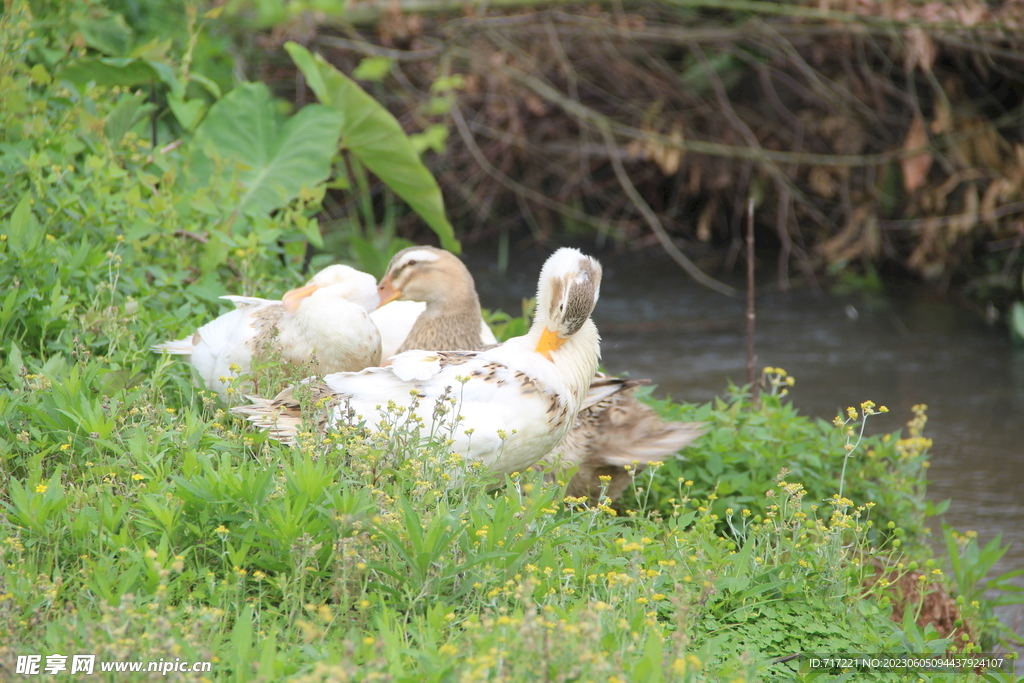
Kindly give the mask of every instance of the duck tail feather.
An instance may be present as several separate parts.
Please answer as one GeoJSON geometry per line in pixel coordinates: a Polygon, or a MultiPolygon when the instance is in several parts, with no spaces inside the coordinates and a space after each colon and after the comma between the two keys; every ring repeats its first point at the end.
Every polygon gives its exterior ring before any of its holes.
{"type": "Polygon", "coordinates": [[[151,345],[150,349],[155,352],[160,352],[179,355],[190,355],[194,353],[196,348],[193,342],[193,337],[188,337],[190,338],[169,341],[151,345]]]}
{"type": "Polygon", "coordinates": [[[245,396],[251,403],[247,405],[242,405],[231,408],[231,412],[245,416],[247,420],[268,433],[270,437],[287,445],[295,445],[302,425],[301,413],[295,410],[294,406],[276,399],[266,399],[255,396],[245,396]]]}
{"type": "Polygon", "coordinates": [[[704,423],[665,422],[659,419],[657,425],[648,425],[647,429],[618,434],[618,438],[608,439],[594,452],[594,459],[607,466],[643,465],[668,459],[676,456],[678,452],[704,434],[707,428],[704,423]]]}

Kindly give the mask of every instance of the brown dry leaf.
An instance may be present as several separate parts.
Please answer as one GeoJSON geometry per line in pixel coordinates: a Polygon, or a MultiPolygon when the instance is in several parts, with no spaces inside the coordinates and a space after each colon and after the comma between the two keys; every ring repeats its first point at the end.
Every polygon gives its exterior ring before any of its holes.
{"type": "Polygon", "coordinates": [[[548,110],[545,104],[535,95],[529,92],[525,97],[525,104],[530,113],[539,118],[546,116],[548,110]]]}
{"type": "Polygon", "coordinates": [[[956,130],[965,134],[952,149],[956,151],[957,161],[969,167],[983,167],[997,175],[1002,175],[1004,171],[1003,155],[1011,151],[1010,145],[990,122],[978,115],[958,117],[955,122],[956,130]]]}
{"type": "Polygon", "coordinates": [[[945,269],[945,260],[946,250],[939,239],[942,226],[941,222],[937,217],[932,217],[921,222],[921,238],[907,260],[907,266],[929,280],[933,280],[939,277],[945,269]]]}
{"type": "Polygon", "coordinates": [[[849,221],[840,232],[825,242],[818,245],[816,249],[828,263],[852,259],[864,254],[875,255],[881,240],[878,228],[876,210],[873,204],[864,204],[855,208],[850,217],[849,221]]]}
{"type": "MultiPolygon", "coordinates": [[[[903,174],[905,188],[908,193],[912,193],[924,184],[934,159],[929,151],[921,154],[903,158],[900,162],[903,174]]],[[[928,136],[923,119],[916,115],[909,129],[903,146],[903,150],[911,150],[921,148],[928,144],[928,136]]]]}
{"type": "Polygon", "coordinates": [[[810,117],[810,122],[817,125],[818,134],[824,137],[834,139],[841,135],[845,132],[849,121],[848,117],[833,115],[818,119],[818,112],[809,111],[810,117]]]}
{"type": "Polygon", "coordinates": [[[663,144],[653,135],[654,131],[646,122],[642,126],[642,130],[646,133],[652,133],[651,137],[646,137],[640,140],[634,140],[626,150],[632,149],[636,156],[653,160],[664,175],[669,176],[676,174],[685,155],[685,151],[682,147],[683,139],[682,124],[676,121],[667,137],[671,142],[667,145],[663,144]]]}
{"type": "Polygon", "coordinates": [[[944,132],[951,131],[953,122],[951,110],[946,102],[941,100],[935,103],[935,118],[930,126],[931,132],[936,135],[944,132]]]}
{"type": "Polygon", "coordinates": [[[689,167],[689,176],[687,186],[687,193],[691,196],[697,195],[701,189],[701,165],[697,163],[691,163],[689,167]]]}
{"type": "Polygon", "coordinates": [[[956,11],[961,23],[966,27],[971,27],[981,22],[987,13],[987,9],[984,4],[979,2],[967,5],[957,6],[956,11]]]}
{"type": "Polygon", "coordinates": [[[712,234],[711,223],[718,211],[719,202],[719,198],[716,194],[702,211],[698,218],[696,230],[696,235],[699,241],[704,242],[710,241],[712,234]]]}
{"type": "Polygon", "coordinates": [[[835,116],[826,116],[818,120],[811,118],[811,129],[816,131],[823,138],[829,140],[836,154],[858,154],[862,151],[864,144],[864,130],[848,116],[835,116]]]}
{"type": "Polygon", "coordinates": [[[680,123],[676,122],[672,126],[671,130],[668,136],[674,146],[659,146],[659,153],[652,155],[664,176],[670,176],[676,174],[685,153],[682,148],[683,138],[682,127],[680,123]]]}
{"type": "Polygon", "coordinates": [[[919,65],[923,71],[930,72],[937,56],[937,48],[929,35],[918,25],[907,30],[905,37],[907,44],[906,67],[908,71],[919,65]]]}
{"type": "Polygon", "coordinates": [[[948,232],[946,236],[947,244],[952,245],[960,236],[970,232],[978,223],[979,217],[979,196],[977,186],[974,182],[968,185],[964,198],[964,211],[948,222],[948,232]]]}
{"type": "Polygon", "coordinates": [[[626,157],[632,159],[647,159],[647,153],[646,148],[641,140],[637,139],[634,139],[627,144],[624,149],[626,157]]]}
{"type": "Polygon", "coordinates": [[[626,14],[624,15],[618,15],[615,22],[618,26],[624,29],[640,30],[644,28],[646,24],[646,19],[642,15],[634,14],[626,14]]]}
{"type": "Polygon", "coordinates": [[[1014,183],[1010,180],[1006,178],[1001,178],[992,182],[986,190],[981,201],[980,210],[981,219],[989,226],[994,226],[996,221],[994,214],[995,210],[1000,202],[1005,200],[1008,195],[1014,190],[1014,183]]]}
{"type": "Polygon", "coordinates": [[[668,176],[674,175],[679,168],[682,157],[682,153],[678,148],[664,147],[661,154],[655,159],[663,175],[668,176]]]}
{"type": "Polygon", "coordinates": [[[891,620],[898,624],[902,622],[906,611],[911,610],[917,615],[916,622],[922,629],[930,624],[943,638],[961,634],[957,642],[964,642],[962,636],[966,634],[970,643],[975,639],[968,626],[963,621],[956,602],[941,585],[930,581],[928,576],[920,571],[904,571],[890,570],[874,561],[870,567],[871,573],[862,581],[865,587],[876,585],[880,579],[885,579],[884,590],[892,604],[891,620]]]}
{"type": "Polygon", "coordinates": [[[973,137],[973,156],[977,163],[985,166],[996,173],[1001,172],[1003,167],[1001,149],[1006,146],[1006,142],[990,122],[985,122],[983,131],[978,135],[973,137]]]}
{"type": "Polygon", "coordinates": [[[665,162],[664,158],[667,149],[652,140],[648,140],[645,143],[649,158],[651,158],[657,166],[662,167],[665,162]]]}
{"type": "Polygon", "coordinates": [[[860,230],[860,226],[864,218],[862,211],[863,207],[857,207],[850,216],[850,220],[839,233],[817,246],[818,253],[829,263],[835,263],[839,258],[840,253],[856,240],[860,230]]]}
{"type": "Polygon", "coordinates": [[[408,20],[407,25],[410,35],[419,35],[423,33],[423,16],[419,14],[410,14],[408,20]]]}
{"type": "Polygon", "coordinates": [[[808,175],[808,182],[811,188],[820,196],[827,199],[834,197],[838,189],[838,183],[829,169],[819,166],[812,167],[808,175]]]}

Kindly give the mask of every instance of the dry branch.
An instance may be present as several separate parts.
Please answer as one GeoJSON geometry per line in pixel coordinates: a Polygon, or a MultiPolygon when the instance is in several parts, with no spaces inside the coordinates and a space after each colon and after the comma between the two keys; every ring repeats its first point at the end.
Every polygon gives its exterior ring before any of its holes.
{"type": "MultiPolygon", "coordinates": [[[[388,104],[412,132],[441,121],[455,130],[444,153],[429,157],[450,196],[460,198],[458,213],[477,222],[471,237],[506,232],[517,215],[535,240],[545,241],[567,221],[594,226],[599,236],[621,245],[659,244],[696,277],[709,277],[686,253],[708,254],[711,246],[729,246],[728,265],[744,244],[740,196],[757,196],[768,241],[777,240],[779,287],[787,287],[791,260],[808,280],[829,261],[889,258],[929,278],[971,267],[971,253],[988,253],[983,244],[1018,239],[1015,205],[1024,200],[1024,77],[1018,68],[1024,51],[1024,4],[965,2],[779,3],[756,0],[682,0],[588,4],[502,0],[466,5],[439,0],[351,3],[349,10],[375,22],[373,30],[315,37],[330,59],[349,71],[363,55],[391,57],[398,87],[385,94],[388,104]],[[466,87],[446,93],[450,116],[427,111],[441,94],[430,91],[436,77],[460,74],[466,87]]],[[[1001,271],[1020,271],[1017,260],[1001,271]]]]}

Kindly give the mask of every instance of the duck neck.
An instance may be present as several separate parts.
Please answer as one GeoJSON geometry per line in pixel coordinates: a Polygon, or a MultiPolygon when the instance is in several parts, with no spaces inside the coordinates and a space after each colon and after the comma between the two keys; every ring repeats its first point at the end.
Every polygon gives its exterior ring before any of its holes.
{"type": "Polygon", "coordinates": [[[401,352],[414,349],[431,350],[476,350],[482,347],[480,303],[475,290],[472,286],[467,290],[444,298],[427,301],[426,309],[420,314],[406,339],[397,351],[401,352]]]}
{"type": "MultiPolygon", "coordinates": [[[[549,360],[557,367],[575,401],[582,401],[598,368],[601,356],[600,345],[600,336],[596,326],[591,319],[587,319],[576,333],[567,339],[558,349],[551,351],[549,360]]],[[[527,335],[510,340],[506,344],[516,344],[531,351],[536,350],[546,325],[546,320],[535,319],[527,335]]]]}
{"type": "Polygon", "coordinates": [[[589,318],[578,331],[571,337],[557,350],[552,353],[552,360],[558,365],[569,381],[574,392],[579,392],[577,399],[581,400],[588,390],[599,365],[601,355],[600,350],[600,338],[597,328],[589,318]]]}

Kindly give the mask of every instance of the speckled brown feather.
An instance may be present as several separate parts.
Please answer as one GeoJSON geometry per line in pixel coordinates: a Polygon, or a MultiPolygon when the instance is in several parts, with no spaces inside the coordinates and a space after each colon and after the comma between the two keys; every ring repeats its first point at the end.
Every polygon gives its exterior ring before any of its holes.
{"type": "MultiPolygon", "coordinates": [[[[650,408],[636,400],[632,392],[641,382],[598,374],[593,383],[614,387],[612,395],[580,411],[569,435],[558,451],[564,454],[558,466],[566,469],[578,465],[579,469],[567,487],[573,496],[586,495],[595,504],[600,493],[599,475],[611,475],[613,484],[606,491],[614,500],[631,480],[625,466],[635,460],[642,466],[648,462],[670,458],[702,432],[695,425],[664,422],[650,408]]],[[[429,300],[428,306],[399,350],[480,349],[479,328],[479,302],[471,276],[457,258],[432,248],[425,248],[445,261],[449,274],[460,273],[459,277],[450,278],[451,288],[439,286],[431,272],[434,267],[431,263],[404,264],[402,256],[418,249],[412,246],[393,257],[388,274],[401,289],[416,281],[418,300],[429,300]]],[[[594,263],[581,265],[581,276],[571,283],[558,279],[552,281],[549,318],[561,314],[567,322],[568,333],[577,330],[588,317],[593,283],[600,281],[600,266],[594,263]],[[566,287],[570,288],[566,312],[558,312],[566,287]]],[[[551,399],[547,411],[553,423],[560,424],[572,418],[556,398],[551,399]]],[[[517,377],[522,383],[524,395],[537,389],[533,383],[517,377]]]]}
{"type": "MultiPolygon", "coordinates": [[[[295,445],[300,431],[323,432],[328,428],[328,417],[335,408],[346,401],[346,397],[335,393],[323,380],[310,378],[298,384],[285,389],[272,399],[265,399],[255,396],[246,396],[252,403],[232,408],[233,413],[245,415],[248,421],[267,431],[272,438],[288,445],[295,445]],[[307,406],[307,415],[303,415],[303,405],[307,406]]],[[[440,351],[435,353],[441,367],[462,365],[475,356],[475,352],[440,351]]],[[[487,364],[485,368],[491,368],[491,372],[484,381],[495,381],[493,364],[487,364]]],[[[500,385],[504,380],[497,380],[500,385]]]]}
{"type": "Polygon", "coordinates": [[[665,460],[703,434],[706,428],[703,423],[664,422],[651,407],[638,401],[634,395],[635,389],[646,381],[623,380],[620,390],[580,412],[569,435],[557,451],[570,457],[561,463],[563,467],[575,465],[570,459],[578,458],[579,469],[567,485],[566,496],[587,497],[590,505],[597,505],[602,494],[615,500],[630,483],[632,478],[651,462],[665,460]],[[608,476],[611,480],[607,484],[600,482],[600,476],[608,476]],[[632,471],[626,469],[627,464],[633,467],[632,471]]]}
{"type": "Polygon", "coordinates": [[[253,313],[253,325],[257,333],[246,343],[254,358],[266,358],[275,351],[275,341],[278,335],[278,326],[286,314],[284,307],[279,304],[262,307],[253,313]]]}
{"type": "Polygon", "coordinates": [[[302,428],[322,431],[326,429],[328,416],[332,409],[344,402],[344,397],[336,396],[322,380],[310,379],[298,385],[288,387],[272,399],[265,399],[255,396],[246,396],[253,403],[232,408],[232,412],[248,416],[247,420],[267,431],[272,438],[288,445],[295,445],[299,432],[302,428]],[[304,424],[303,418],[302,403],[296,395],[296,391],[303,395],[303,402],[314,409],[304,424]]]}
{"type": "Polygon", "coordinates": [[[430,350],[442,349],[455,350],[476,350],[481,348],[482,344],[480,336],[480,308],[478,300],[474,300],[469,308],[450,314],[430,315],[429,310],[420,315],[406,339],[398,349],[399,353],[413,349],[430,350]]]}

